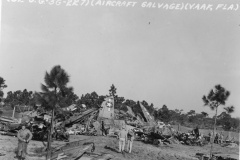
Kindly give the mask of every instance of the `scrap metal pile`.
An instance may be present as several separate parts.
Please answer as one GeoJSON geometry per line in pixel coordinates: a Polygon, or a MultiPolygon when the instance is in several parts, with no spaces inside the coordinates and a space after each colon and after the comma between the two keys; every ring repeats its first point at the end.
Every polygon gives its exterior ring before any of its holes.
{"type": "Polygon", "coordinates": [[[17,131],[16,131],[20,124],[18,120],[14,118],[1,116],[0,119],[0,134],[7,135],[13,135],[13,136],[17,134],[17,131]]]}
{"type": "MultiPolygon", "coordinates": [[[[139,104],[143,114],[142,115],[134,114],[131,108],[127,106],[128,110],[127,112],[120,110],[114,109],[114,102],[112,97],[107,97],[102,104],[100,108],[94,108],[82,110],[80,113],[75,113],[73,114],[65,120],[55,118],[53,127],[52,138],[56,140],[68,141],[71,134],[72,135],[86,135],[90,136],[105,135],[115,135],[123,125],[127,126],[134,129],[133,130],[135,133],[136,139],[141,140],[147,143],[151,143],[157,145],[181,144],[185,145],[198,146],[203,146],[209,143],[209,137],[201,135],[196,129],[186,133],[182,133],[175,130],[169,125],[166,125],[162,122],[156,122],[143,105],[140,102],[139,104]],[[116,120],[116,117],[121,120],[116,120]]],[[[26,124],[28,129],[33,133],[33,139],[42,141],[47,140],[47,137],[50,130],[50,122],[49,118],[51,118],[48,113],[38,113],[34,116],[30,117],[27,121],[21,122],[17,119],[6,117],[0,117],[0,133],[10,135],[16,136],[18,130],[20,130],[22,124],[26,124]]]]}
{"type": "Polygon", "coordinates": [[[199,159],[200,160],[206,160],[204,159],[209,160],[239,160],[239,155],[237,154],[230,154],[214,153],[212,154],[212,158],[210,158],[210,155],[202,153],[196,153],[195,157],[199,159]]]}
{"type": "Polygon", "coordinates": [[[155,145],[160,145],[179,144],[195,146],[203,146],[209,143],[201,134],[199,135],[194,132],[194,130],[190,132],[186,133],[182,133],[175,130],[169,125],[164,125],[162,126],[157,125],[153,126],[148,126],[141,128],[141,131],[140,131],[136,129],[135,134],[138,139],[142,140],[147,143],[151,143],[155,145]]]}
{"type": "MultiPolygon", "coordinates": [[[[141,108],[142,108],[145,121],[137,116],[132,112],[130,106],[128,113],[121,110],[117,110],[112,108],[112,113],[115,114],[115,117],[124,117],[124,120],[114,120],[114,118],[106,118],[105,112],[109,113],[109,108],[104,109],[106,105],[101,108],[94,108],[82,111],[81,113],[76,113],[64,121],[60,121],[55,123],[54,128],[52,135],[53,139],[57,140],[68,141],[71,134],[78,135],[86,135],[90,136],[103,135],[113,135],[119,130],[122,125],[127,125],[133,127],[137,139],[141,140],[147,143],[151,143],[157,145],[181,144],[194,146],[195,145],[202,146],[209,143],[208,137],[203,137],[203,135],[195,133],[194,129],[192,132],[184,133],[180,133],[173,129],[170,125],[166,125],[162,122],[157,122],[157,124],[140,103],[141,108]]],[[[48,131],[50,131],[50,121],[46,118],[46,114],[39,114],[26,123],[28,127],[33,134],[33,139],[42,141],[47,139],[48,131]]],[[[9,120],[1,125],[0,124],[0,129],[4,131],[5,134],[12,135],[16,136],[17,132],[21,127],[22,123],[18,123],[18,121],[14,120],[9,120]]],[[[106,116],[112,116],[111,114],[106,116]]]]}
{"type": "MultiPolygon", "coordinates": [[[[72,116],[68,119],[67,120],[58,122],[53,125],[54,131],[53,129],[52,135],[53,139],[60,140],[68,140],[70,134],[77,134],[94,135],[92,134],[96,132],[93,125],[91,124],[96,121],[96,117],[98,112],[98,109],[92,109],[84,111],[83,112],[77,115],[72,116]]],[[[16,136],[18,131],[19,130],[20,130],[22,125],[26,125],[26,129],[27,128],[32,132],[34,141],[35,140],[42,140],[40,141],[47,140],[48,131],[49,133],[50,129],[50,122],[49,117],[52,118],[46,113],[38,113],[37,116],[29,118],[29,120],[23,122],[11,117],[5,117],[1,116],[0,123],[0,133],[5,135],[16,136]]]]}

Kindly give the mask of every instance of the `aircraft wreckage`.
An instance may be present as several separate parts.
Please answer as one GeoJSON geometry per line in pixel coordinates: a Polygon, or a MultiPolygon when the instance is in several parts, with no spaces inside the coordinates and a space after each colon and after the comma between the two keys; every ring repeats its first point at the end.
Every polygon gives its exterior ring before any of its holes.
{"type": "MultiPolygon", "coordinates": [[[[70,134],[79,134],[91,136],[103,135],[116,136],[119,129],[123,126],[128,129],[132,129],[135,133],[136,139],[139,139],[147,143],[151,143],[155,145],[184,144],[189,145],[197,145],[201,146],[205,144],[205,140],[196,138],[194,132],[184,133],[176,132],[170,125],[166,125],[162,122],[156,122],[144,106],[140,103],[136,104],[142,109],[142,113],[137,115],[132,111],[131,107],[127,106],[128,112],[114,109],[114,101],[113,97],[106,97],[100,108],[94,108],[83,111],[80,113],[76,113],[66,120],[54,123],[54,131],[52,135],[53,139],[68,141],[70,134]],[[125,120],[116,120],[116,117],[120,118],[125,120]]],[[[43,113],[29,119],[30,120],[24,122],[12,117],[0,117],[0,130],[7,135],[16,135],[18,130],[21,128],[21,124],[28,122],[27,127],[33,132],[33,139],[37,140],[46,141],[50,129],[49,116],[43,113]]],[[[63,146],[59,146],[51,149],[51,160],[78,159],[84,156],[89,156],[102,157],[102,159],[109,159],[113,155],[100,153],[94,153],[95,147],[94,140],[92,141],[79,141],[68,143],[63,146]]],[[[43,152],[41,156],[46,156],[47,153],[43,152]]],[[[73,106],[72,110],[75,110],[73,106]]]]}

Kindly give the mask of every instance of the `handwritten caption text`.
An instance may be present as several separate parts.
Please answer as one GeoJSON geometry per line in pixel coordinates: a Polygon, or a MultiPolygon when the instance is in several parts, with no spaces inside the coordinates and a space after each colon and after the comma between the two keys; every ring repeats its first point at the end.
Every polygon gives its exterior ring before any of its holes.
{"type": "Polygon", "coordinates": [[[42,5],[54,5],[58,6],[63,5],[68,7],[85,6],[90,6],[94,7],[95,6],[124,7],[131,7],[152,8],[157,9],[172,10],[202,10],[211,11],[216,10],[237,11],[239,8],[239,4],[209,4],[189,3],[169,3],[171,4],[165,3],[152,2],[146,1],[142,2],[132,1],[109,0],[6,0],[9,2],[25,3],[24,2],[39,4],[42,5]]]}

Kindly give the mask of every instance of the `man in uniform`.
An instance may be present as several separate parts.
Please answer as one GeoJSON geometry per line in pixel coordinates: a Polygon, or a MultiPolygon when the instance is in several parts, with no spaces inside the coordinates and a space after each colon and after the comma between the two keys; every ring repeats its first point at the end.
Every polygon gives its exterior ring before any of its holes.
{"type": "Polygon", "coordinates": [[[131,130],[129,130],[127,136],[128,139],[127,148],[128,153],[131,153],[132,149],[133,142],[134,138],[134,132],[131,130]]]}
{"type": "Polygon", "coordinates": [[[119,152],[122,153],[123,153],[125,146],[125,144],[127,140],[127,132],[123,126],[122,125],[121,129],[118,134],[119,142],[119,152]]]}
{"type": "Polygon", "coordinates": [[[25,159],[27,152],[27,146],[29,142],[32,138],[32,134],[28,129],[27,130],[25,125],[24,125],[23,125],[21,130],[19,131],[17,135],[18,139],[18,157],[21,159],[25,159]]]}
{"type": "Polygon", "coordinates": [[[220,140],[219,142],[220,138],[220,135],[217,131],[215,138],[215,143],[219,144],[220,140]]]}
{"type": "Polygon", "coordinates": [[[102,119],[101,124],[102,132],[102,136],[105,136],[105,130],[104,121],[102,119]]]}
{"type": "Polygon", "coordinates": [[[198,125],[194,130],[195,136],[197,140],[199,136],[199,130],[198,125]]]}
{"type": "Polygon", "coordinates": [[[223,142],[223,138],[224,136],[222,130],[220,133],[219,143],[222,144],[223,142]]]}

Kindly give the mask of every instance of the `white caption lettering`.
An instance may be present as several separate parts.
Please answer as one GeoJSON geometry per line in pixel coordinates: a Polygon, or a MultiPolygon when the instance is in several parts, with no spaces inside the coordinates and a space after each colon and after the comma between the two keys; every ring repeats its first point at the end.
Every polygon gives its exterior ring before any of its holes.
{"type": "Polygon", "coordinates": [[[135,1],[117,0],[7,0],[7,2],[20,3],[26,2],[31,3],[36,3],[41,5],[45,4],[46,5],[55,6],[64,5],[68,7],[76,6],[95,6],[102,7],[100,6],[113,7],[124,7],[129,8],[136,7],[158,9],[167,10],[171,10],[184,11],[191,10],[214,11],[212,10],[219,11],[235,11],[239,10],[239,4],[215,4],[185,3],[162,3],[147,1],[139,2],[135,1]]]}

